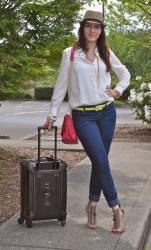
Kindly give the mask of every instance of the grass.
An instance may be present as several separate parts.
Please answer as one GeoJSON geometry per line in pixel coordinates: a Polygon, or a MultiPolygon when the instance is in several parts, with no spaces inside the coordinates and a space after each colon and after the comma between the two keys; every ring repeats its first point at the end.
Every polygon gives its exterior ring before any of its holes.
{"type": "Polygon", "coordinates": [[[5,168],[6,167],[4,167],[0,165],[0,183],[1,183],[6,180],[4,179],[7,173],[7,172],[5,168]]]}
{"type": "Polygon", "coordinates": [[[1,155],[0,155],[0,161],[8,159],[5,157],[7,156],[1,155]]]}
{"type": "Polygon", "coordinates": [[[11,159],[10,158],[10,153],[7,152],[7,151],[0,148],[0,161],[7,160],[11,159]]]}

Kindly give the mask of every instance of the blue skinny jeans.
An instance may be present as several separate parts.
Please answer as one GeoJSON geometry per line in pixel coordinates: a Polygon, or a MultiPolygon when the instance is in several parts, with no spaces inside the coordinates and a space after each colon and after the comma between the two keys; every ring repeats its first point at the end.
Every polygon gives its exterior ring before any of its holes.
{"type": "Polygon", "coordinates": [[[112,176],[109,163],[108,156],[110,148],[114,133],[116,121],[116,111],[115,107],[113,103],[109,104],[111,105],[106,106],[103,110],[99,111],[79,111],[73,110],[72,113],[73,120],[76,132],[87,154],[91,161],[92,165],[89,190],[89,200],[94,202],[98,202],[102,191],[110,208],[116,205],[121,205],[118,199],[116,190],[112,176]]]}

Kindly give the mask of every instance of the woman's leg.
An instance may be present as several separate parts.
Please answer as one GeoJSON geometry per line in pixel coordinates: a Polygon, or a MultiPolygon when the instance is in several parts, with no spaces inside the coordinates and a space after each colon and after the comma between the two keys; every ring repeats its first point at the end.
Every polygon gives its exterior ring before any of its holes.
{"type": "MultiPolygon", "coordinates": [[[[101,190],[103,190],[103,192],[109,205],[113,209],[114,213],[114,225],[111,232],[118,233],[124,232],[123,231],[121,220],[123,216],[123,211],[120,207],[120,203],[118,199],[113,180],[110,170],[108,159],[108,155],[113,136],[115,127],[116,116],[116,112],[114,106],[115,105],[110,105],[100,112],[91,112],[88,114],[79,112],[79,115],[73,115],[74,124],[78,135],[88,155],[92,162],[92,172],[90,184],[90,193],[89,197],[91,202],[91,204],[98,201],[100,196],[101,190]]],[[[89,214],[92,222],[96,218],[96,214],[94,208],[89,207],[90,211],[87,210],[88,216],[88,227],[92,228],[96,228],[96,223],[89,224],[89,214]],[[92,211],[94,212],[92,217],[92,211]]]]}
{"type": "MultiPolygon", "coordinates": [[[[100,133],[104,147],[108,156],[110,149],[110,148],[113,138],[115,129],[116,121],[116,110],[114,104],[112,104],[103,109],[103,111],[97,113],[97,122],[100,133]]],[[[119,200],[117,205],[116,203],[115,206],[118,205],[120,205],[119,200]]],[[[106,196],[105,192],[104,195],[106,196]]],[[[114,207],[113,204],[112,207],[114,207]]],[[[107,197],[106,198],[107,200],[107,197]]]]}
{"type": "MultiPolygon", "coordinates": [[[[109,152],[110,148],[114,133],[116,120],[116,111],[114,105],[111,105],[105,109],[97,114],[97,122],[100,133],[104,147],[108,156],[109,152]]],[[[101,185],[95,182],[95,181],[97,177],[96,172],[94,167],[92,166],[90,182],[90,190],[92,190],[92,186],[96,193],[101,194],[102,189],[101,185]]]]}
{"type": "Polygon", "coordinates": [[[105,108],[99,113],[98,114],[98,120],[97,122],[99,129],[102,140],[107,154],[109,154],[110,147],[113,139],[115,129],[116,121],[116,110],[114,104],[111,104],[105,108]]]}
{"type": "Polygon", "coordinates": [[[91,181],[89,199],[94,202],[98,202],[100,197],[100,190],[102,189],[106,198],[107,201],[110,207],[114,206],[119,203],[113,180],[111,174],[108,160],[108,156],[106,150],[104,146],[100,132],[99,127],[97,123],[99,119],[98,114],[98,112],[78,112],[77,114],[73,112],[73,119],[76,131],[79,138],[82,144],[92,163],[95,178],[96,179],[91,181]]]}

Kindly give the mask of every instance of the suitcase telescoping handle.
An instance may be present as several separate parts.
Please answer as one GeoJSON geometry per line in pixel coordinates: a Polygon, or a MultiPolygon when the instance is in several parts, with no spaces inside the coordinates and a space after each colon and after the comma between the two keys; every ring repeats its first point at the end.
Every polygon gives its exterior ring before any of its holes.
{"type": "MultiPolygon", "coordinates": [[[[39,168],[40,162],[40,157],[41,143],[41,130],[45,130],[46,128],[42,126],[38,127],[38,164],[37,169],[39,168]]],[[[54,126],[51,128],[55,130],[55,134],[54,147],[54,156],[55,166],[56,168],[57,156],[57,128],[58,130],[57,126],[54,126]]]]}

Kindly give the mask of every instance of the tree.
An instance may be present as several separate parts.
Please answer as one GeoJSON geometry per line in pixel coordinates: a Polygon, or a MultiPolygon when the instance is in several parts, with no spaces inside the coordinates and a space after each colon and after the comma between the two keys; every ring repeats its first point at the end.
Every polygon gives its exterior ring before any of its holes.
{"type": "MultiPolygon", "coordinates": [[[[105,3],[105,22],[107,26],[108,31],[119,31],[123,32],[132,31],[137,31],[138,29],[142,29],[145,31],[149,31],[145,33],[144,34],[143,39],[141,39],[141,43],[143,47],[147,47],[150,48],[151,46],[151,16],[151,1],[149,0],[124,0],[114,1],[110,0],[112,1],[104,1],[105,3]]],[[[97,0],[101,3],[102,1],[97,0]]]]}
{"type": "Polygon", "coordinates": [[[151,78],[151,74],[150,70],[151,66],[151,59],[150,61],[151,55],[151,49],[145,48],[147,47],[142,46],[141,42],[141,38],[142,40],[144,36],[146,36],[147,31],[139,30],[135,31],[133,31],[125,33],[121,32],[113,31],[109,33],[108,38],[108,43],[115,53],[121,60],[127,66],[131,73],[132,79],[136,79],[137,76],[141,76],[143,81],[149,81],[151,78]]]}
{"type": "Polygon", "coordinates": [[[0,24],[0,83],[1,87],[12,87],[18,89],[22,82],[23,82],[31,77],[37,77],[43,73],[43,66],[47,65],[48,46],[53,43],[62,39],[67,43],[70,41],[70,37],[75,23],[78,18],[78,12],[87,1],[75,0],[25,0],[1,0],[0,5],[0,17],[1,15],[0,24]]]}
{"type": "Polygon", "coordinates": [[[137,76],[142,76],[142,80],[146,81],[150,81],[151,77],[150,69],[151,65],[151,27],[151,0],[123,0],[115,1],[105,0],[100,1],[98,0],[99,4],[104,2],[105,8],[105,16],[106,32],[107,30],[109,44],[115,53],[128,68],[130,71],[132,80],[135,80],[137,76]]]}

